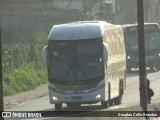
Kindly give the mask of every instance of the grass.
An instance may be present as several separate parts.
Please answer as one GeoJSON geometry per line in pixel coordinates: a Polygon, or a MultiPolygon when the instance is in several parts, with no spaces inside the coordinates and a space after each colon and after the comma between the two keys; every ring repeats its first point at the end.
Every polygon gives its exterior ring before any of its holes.
{"type": "Polygon", "coordinates": [[[25,64],[20,67],[15,69],[14,69],[8,73],[4,73],[3,78],[3,86],[4,96],[14,95],[15,94],[21,92],[30,90],[35,88],[39,86],[40,84],[47,83],[47,72],[45,68],[46,67],[40,67],[40,69],[35,69],[34,65],[32,64],[25,64]]]}
{"type": "Polygon", "coordinates": [[[15,94],[21,92],[31,90],[41,85],[39,84],[47,83],[47,72],[46,67],[42,66],[41,59],[41,51],[43,47],[47,44],[47,38],[45,34],[41,33],[39,33],[39,35],[35,37],[35,41],[29,42],[28,44],[24,44],[18,43],[8,46],[2,50],[2,59],[3,79],[3,86],[4,96],[14,95],[15,94]]]}

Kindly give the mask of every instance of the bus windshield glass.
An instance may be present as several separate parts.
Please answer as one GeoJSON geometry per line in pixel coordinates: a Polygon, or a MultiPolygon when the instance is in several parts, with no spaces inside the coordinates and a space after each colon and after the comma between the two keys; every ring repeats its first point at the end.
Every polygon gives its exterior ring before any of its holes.
{"type": "MultiPolygon", "coordinates": [[[[145,42],[146,50],[150,51],[154,51],[155,50],[160,49],[160,37],[159,32],[153,31],[155,32],[145,32],[145,42]]],[[[138,34],[136,33],[128,33],[126,36],[126,42],[125,40],[126,44],[126,49],[133,52],[137,52],[138,50],[138,34]]]]}
{"type": "Polygon", "coordinates": [[[88,80],[97,78],[103,76],[103,67],[102,50],[103,46],[102,45],[102,41],[98,40],[94,40],[89,39],[91,40],[76,40],[68,41],[70,40],[62,41],[59,40],[55,41],[50,41],[49,46],[49,53],[48,51],[49,57],[49,63],[48,65],[49,73],[51,77],[51,79],[63,81],[88,80]]]}
{"type": "Polygon", "coordinates": [[[125,39],[126,45],[126,49],[130,51],[132,51],[135,52],[133,51],[137,52],[138,50],[138,34],[136,33],[128,33],[126,36],[126,41],[125,39]]]}
{"type": "Polygon", "coordinates": [[[159,32],[149,32],[145,34],[146,46],[146,50],[155,50],[160,49],[160,37],[159,32]]]}

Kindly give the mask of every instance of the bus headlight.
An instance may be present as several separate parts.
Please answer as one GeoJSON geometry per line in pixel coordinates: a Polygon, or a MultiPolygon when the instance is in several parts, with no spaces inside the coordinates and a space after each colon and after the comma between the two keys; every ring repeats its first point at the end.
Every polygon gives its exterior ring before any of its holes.
{"type": "Polygon", "coordinates": [[[158,55],[160,56],[160,52],[158,55]]]}
{"type": "Polygon", "coordinates": [[[127,56],[127,59],[130,59],[130,56],[127,56]]]}
{"type": "Polygon", "coordinates": [[[96,99],[100,99],[101,97],[101,95],[99,93],[96,97],[96,99]]]}
{"type": "Polygon", "coordinates": [[[54,101],[58,101],[58,98],[55,96],[52,97],[52,98],[54,101]]]}

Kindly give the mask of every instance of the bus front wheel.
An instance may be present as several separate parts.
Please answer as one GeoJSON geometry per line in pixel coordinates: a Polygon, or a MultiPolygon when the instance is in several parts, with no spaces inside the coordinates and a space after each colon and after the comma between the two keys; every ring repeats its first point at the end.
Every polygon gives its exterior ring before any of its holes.
{"type": "Polygon", "coordinates": [[[101,104],[103,108],[108,108],[109,106],[109,102],[107,101],[101,101],[101,104]]]}
{"type": "Polygon", "coordinates": [[[62,103],[56,103],[55,106],[55,110],[59,110],[58,111],[62,110],[62,103]]]}
{"type": "Polygon", "coordinates": [[[120,105],[122,102],[122,97],[120,96],[116,98],[115,97],[114,104],[115,105],[120,105]]]}

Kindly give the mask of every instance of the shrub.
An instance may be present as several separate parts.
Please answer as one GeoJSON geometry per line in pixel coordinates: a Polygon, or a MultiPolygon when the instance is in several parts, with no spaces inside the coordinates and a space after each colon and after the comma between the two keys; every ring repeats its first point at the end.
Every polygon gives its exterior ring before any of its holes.
{"type": "Polygon", "coordinates": [[[41,84],[46,83],[47,81],[47,72],[45,68],[43,66],[43,68],[38,70],[33,68],[34,67],[30,64],[26,64],[24,65],[19,68],[13,70],[10,74],[8,73],[4,74],[4,82],[3,86],[4,90],[4,94],[5,96],[10,95],[12,95],[19,92],[30,90],[35,88],[41,84]]]}
{"type": "Polygon", "coordinates": [[[4,94],[5,96],[10,95],[16,94],[16,93],[33,89],[41,84],[46,83],[47,81],[47,73],[46,69],[41,63],[41,51],[43,47],[47,44],[47,39],[46,35],[40,34],[35,40],[30,43],[26,44],[19,44],[11,45],[7,45],[6,48],[3,48],[2,53],[2,61],[3,77],[4,85],[3,83],[4,94]]]}

